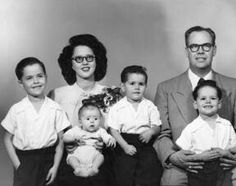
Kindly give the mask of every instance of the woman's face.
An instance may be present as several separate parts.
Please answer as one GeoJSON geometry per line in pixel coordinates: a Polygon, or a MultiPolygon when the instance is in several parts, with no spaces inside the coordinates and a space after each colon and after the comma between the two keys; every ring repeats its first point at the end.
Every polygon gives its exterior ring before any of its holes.
{"type": "Polygon", "coordinates": [[[87,46],[82,45],[78,45],[80,46],[75,47],[72,55],[72,67],[73,69],[76,73],[77,78],[79,77],[83,79],[94,79],[94,73],[96,66],[96,61],[95,56],[92,50],[92,49],[87,46]]]}

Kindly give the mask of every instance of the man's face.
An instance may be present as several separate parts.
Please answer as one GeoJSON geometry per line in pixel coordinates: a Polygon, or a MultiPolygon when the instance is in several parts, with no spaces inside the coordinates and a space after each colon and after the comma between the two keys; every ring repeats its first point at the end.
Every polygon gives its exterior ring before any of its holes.
{"type": "Polygon", "coordinates": [[[191,33],[188,39],[188,45],[186,48],[186,52],[189,62],[190,69],[194,72],[198,72],[199,70],[208,72],[211,68],[213,57],[215,56],[216,52],[216,46],[213,46],[211,35],[208,32],[204,31],[196,31],[191,33]]]}

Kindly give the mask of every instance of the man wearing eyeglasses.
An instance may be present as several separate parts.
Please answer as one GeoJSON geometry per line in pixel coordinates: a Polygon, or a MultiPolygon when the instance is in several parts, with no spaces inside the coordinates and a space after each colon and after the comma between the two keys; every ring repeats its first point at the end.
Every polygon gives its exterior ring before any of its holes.
{"type": "MultiPolygon", "coordinates": [[[[194,161],[193,155],[194,153],[190,151],[178,150],[175,145],[175,141],[180,135],[184,127],[197,117],[197,112],[193,106],[193,101],[192,92],[198,83],[199,80],[205,79],[206,80],[211,79],[216,81],[218,85],[222,90],[223,94],[222,103],[222,107],[219,112],[220,116],[231,121],[235,129],[236,115],[236,79],[224,76],[216,72],[212,69],[212,62],[216,52],[215,35],[214,31],[209,28],[199,27],[201,26],[196,26],[187,30],[185,33],[186,54],[189,61],[189,67],[187,71],[169,80],[163,82],[158,85],[154,103],[158,106],[160,112],[162,123],[162,127],[160,135],[154,145],[158,155],[163,165],[164,169],[161,182],[161,185],[171,185],[175,186],[179,185],[183,186],[187,186],[187,180],[186,171],[195,172],[203,168],[203,162],[194,161]]],[[[226,169],[230,169],[236,166],[236,159],[230,159],[230,157],[220,158],[222,168],[226,169]]],[[[224,186],[229,186],[231,183],[224,182],[224,186]]]]}

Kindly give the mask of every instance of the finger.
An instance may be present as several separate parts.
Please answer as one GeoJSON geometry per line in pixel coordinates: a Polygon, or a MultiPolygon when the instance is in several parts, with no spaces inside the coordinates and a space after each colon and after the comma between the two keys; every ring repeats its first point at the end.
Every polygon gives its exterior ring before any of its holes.
{"type": "Polygon", "coordinates": [[[204,162],[187,162],[186,165],[189,166],[195,167],[196,166],[200,166],[204,165],[204,162]]]}
{"type": "Polygon", "coordinates": [[[193,169],[187,169],[187,171],[194,173],[198,173],[198,171],[193,169]]]}
{"type": "Polygon", "coordinates": [[[195,153],[195,152],[188,150],[182,150],[182,152],[186,155],[194,155],[195,153]]]}

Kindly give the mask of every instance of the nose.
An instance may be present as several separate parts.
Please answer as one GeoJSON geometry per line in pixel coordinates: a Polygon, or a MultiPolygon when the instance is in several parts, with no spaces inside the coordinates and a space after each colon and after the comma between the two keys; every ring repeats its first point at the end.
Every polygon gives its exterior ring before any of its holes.
{"type": "Polygon", "coordinates": [[[204,51],[202,47],[203,46],[199,46],[198,54],[199,53],[204,53],[204,51]]]}
{"type": "Polygon", "coordinates": [[[211,101],[211,99],[207,98],[206,101],[206,103],[210,103],[211,101]]]}
{"type": "Polygon", "coordinates": [[[39,81],[38,77],[34,77],[33,79],[34,83],[38,83],[39,81]]]}

